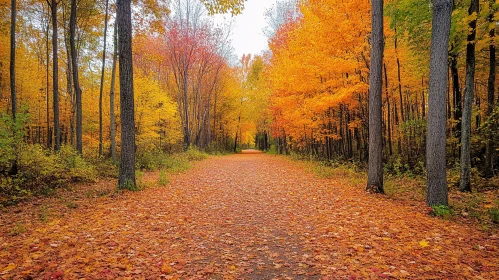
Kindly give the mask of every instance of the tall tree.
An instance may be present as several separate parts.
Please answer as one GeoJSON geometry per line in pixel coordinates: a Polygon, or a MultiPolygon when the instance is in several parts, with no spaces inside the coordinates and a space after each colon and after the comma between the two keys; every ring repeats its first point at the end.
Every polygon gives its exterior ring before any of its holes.
{"type": "Polygon", "coordinates": [[[112,72],[111,76],[110,95],[110,125],[111,157],[113,161],[116,161],[116,138],[115,115],[115,89],[116,71],[116,67],[118,55],[117,36],[117,25],[116,22],[114,26],[113,37],[113,49],[114,47],[113,53],[112,72]]]}
{"type": "Polygon", "coordinates": [[[452,0],[435,0],[433,4],[433,12],[430,63],[430,85],[428,103],[428,129],[426,150],[427,164],[427,204],[431,206],[440,205],[448,205],[448,193],[446,175],[446,96],[448,80],[447,78],[448,56],[448,44],[451,21],[452,5],[452,0]]]}
{"type": "Polygon", "coordinates": [[[15,74],[16,74],[15,70],[16,58],[16,11],[17,13],[16,6],[16,0],[11,0],[11,21],[10,28],[11,26],[10,33],[10,82],[11,102],[12,118],[15,122],[16,117],[17,107],[16,84],[15,74]]]}
{"type": "Polygon", "coordinates": [[[106,50],[107,36],[108,14],[109,0],[106,0],[105,15],[104,33],[103,46],[102,62],[101,75],[100,87],[99,100],[99,156],[102,156],[103,152],[103,88],[104,84],[105,64],[106,50]]]}
{"type": "Polygon", "coordinates": [[[471,152],[470,148],[472,109],[474,96],[475,56],[475,50],[476,28],[477,17],[479,9],[479,0],[471,0],[471,1],[468,13],[472,18],[468,25],[469,32],[467,36],[466,59],[466,67],[465,90],[463,109],[461,139],[460,179],[460,183],[459,190],[465,192],[471,192],[470,172],[471,168],[471,152]]]}
{"type": "Polygon", "coordinates": [[[135,170],[135,128],[134,105],[133,72],[132,47],[132,35],[131,12],[131,0],[117,0],[117,7],[118,43],[120,58],[119,64],[120,86],[120,102],[121,124],[121,154],[118,187],[132,189],[136,187],[135,170]]]}
{"type": "Polygon", "coordinates": [[[57,8],[60,1],[52,0],[46,0],[51,10],[52,26],[52,31],[53,65],[53,105],[54,139],[54,150],[57,151],[60,149],[60,143],[61,139],[60,135],[59,104],[59,95],[58,88],[59,84],[58,69],[58,43],[57,8]]]}
{"type": "MultiPolygon", "coordinates": [[[[491,26],[489,32],[490,41],[489,46],[489,70],[487,98],[488,102],[487,111],[487,117],[491,116],[493,111],[494,106],[494,102],[496,73],[496,55],[494,39],[495,39],[495,30],[494,11],[493,7],[495,0],[489,0],[489,9],[488,21],[491,26]]],[[[487,134],[486,146],[485,159],[485,176],[490,177],[493,175],[493,161],[494,149],[493,134],[491,130],[487,134]]]]}
{"type": "MultiPolygon", "coordinates": [[[[10,80],[11,102],[12,119],[14,123],[16,120],[17,107],[16,84],[15,74],[16,74],[15,68],[16,62],[16,12],[16,0],[11,0],[11,21],[10,28],[11,26],[10,33],[10,80]]],[[[16,156],[13,161],[10,172],[11,175],[16,175],[18,170],[18,161],[16,156]]],[[[13,131],[14,135],[17,132],[13,131]]]]}
{"type": "Polygon", "coordinates": [[[76,29],[77,11],[77,7],[76,0],[71,0],[70,28],[70,37],[71,59],[72,68],[74,91],[75,95],[76,115],[76,148],[79,153],[82,154],[82,92],[80,86],[79,80],[78,61],[76,45],[75,38],[76,40],[76,29]]]}
{"type": "Polygon", "coordinates": [[[383,54],[383,46],[384,42],[383,35],[383,0],[372,0],[372,23],[371,42],[372,42],[371,53],[369,79],[369,148],[368,175],[367,190],[384,193],[383,184],[382,139],[382,76],[383,54]]]}

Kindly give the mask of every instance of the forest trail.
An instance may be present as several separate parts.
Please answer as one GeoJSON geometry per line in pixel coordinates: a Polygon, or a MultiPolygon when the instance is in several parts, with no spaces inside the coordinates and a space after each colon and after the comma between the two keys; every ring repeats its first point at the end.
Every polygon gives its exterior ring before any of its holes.
{"type": "Polygon", "coordinates": [[[53,214],[46,220],[40,219],[40,205],[24,205],[23,211],[36,213],[19,213],[14,206],[0,214],[0,278],[19,279],[28,276],[35,278],[96,279],[132,278],[137,279],[374,279],[382,278],[403,279],[499,279],[499,237],[480,232],[472,228],[428,216],[423,205],[405,205],[382,196],[365,194],[361,185],[354,185],[341,178],[321,179],[305,171],[304,167],[283,157],[263,154],[256,151],[245,151],[241,154],[210,158],[197,164],[193,169],[175,176],[168,186],[148,188],[144,191],[82,201],[77,208],[53,214]],[[30,215],[32,220],[22,219],[30,215]]]}

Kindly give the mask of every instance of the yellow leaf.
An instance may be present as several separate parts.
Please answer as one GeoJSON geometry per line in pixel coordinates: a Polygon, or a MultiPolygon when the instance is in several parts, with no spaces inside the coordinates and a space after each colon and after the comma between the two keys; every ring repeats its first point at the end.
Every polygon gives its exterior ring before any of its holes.
{"type": "Polygon", "coordinates": [[[230,269],[233,270],[237,269],[236,268],[236,266],[235,265],[231,265],[230,269]]]}
{"type": "Polygon", "coordinates": [[[3,274],[7,273],[16,268],[16,264],[12,263],[10,263],[10,264],[6,266],[3,270],[3,273],[1,274],[3,274]]]}
{"type": "Polygon", "coordinates": [[[423,240],[422,239],[419,243],[419,245],[423,248],[429,246],[429,243],[427,241],[423,240]]]}

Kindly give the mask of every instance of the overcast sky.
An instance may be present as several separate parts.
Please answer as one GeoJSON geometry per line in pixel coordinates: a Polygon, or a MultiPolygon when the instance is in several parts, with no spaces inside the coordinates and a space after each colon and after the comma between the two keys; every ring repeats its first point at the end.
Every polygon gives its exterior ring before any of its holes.
{"type": "MultiPolygon", "coordinates": [[[[267,37],[263,34],[262,30],[267,24],[264,15],[265,11],[271,7],[275,2],[275,0],[247,0],[245,3],[245,8],[241,14],[235,17],[232,30],[232,44],[235,50],[235,53],[239,59],[244,54],[250,54],[254,55],[260,53],[264,50],[268,49],[267,37]]],[[[219,22],[224,21],[228,23],[233,18],[229,15],[215,15],[215,22],[219,22]]]]}

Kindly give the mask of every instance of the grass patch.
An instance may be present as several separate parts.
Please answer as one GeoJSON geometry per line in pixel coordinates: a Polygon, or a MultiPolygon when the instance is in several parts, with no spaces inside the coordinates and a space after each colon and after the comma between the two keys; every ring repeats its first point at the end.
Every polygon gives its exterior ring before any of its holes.
{"type": "Polygon", "coordinates": [[[19,222],[16,222],[16,223],[12,228],[10,232],[10,235],[15,236],[25,233],[27,230],[23,223],[19,222]]]}
{"type": "Polygon", "coordinates": [[[164,186],[168,184],[169,182],[169,180],[167,172],[163,169],[159,171],[159,175],[158,184],[162,186],[164,186]]]}
{"type": "Polygon", "coordinates": [[[38,217],[41,222],[48,222],[51,214],[50,211],[47,206],[42,206],[39,208],[38,217]]]}

